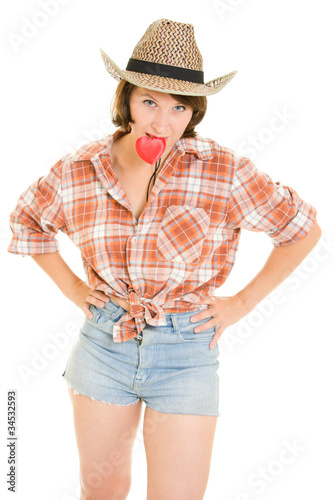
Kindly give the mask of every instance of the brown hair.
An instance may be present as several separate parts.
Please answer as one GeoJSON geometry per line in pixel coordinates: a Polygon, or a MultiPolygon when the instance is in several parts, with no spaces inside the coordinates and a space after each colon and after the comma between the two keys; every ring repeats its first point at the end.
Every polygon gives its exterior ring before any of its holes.
{"type": "MultiPolygon", "coordinates": [[[[123,79],[121,79],[117,86],[111,110],[111,114],[112,122],[115,126],[120,127],[121,131],[128,134],[131,131],[130,122],[134,122],[133,121],[130,115],[130,95],[136,86],[129,82],[123,79]]],[[[183,134],[182,137],[195,137],[197,133],[194,129],[196,125],[200,123],[204,117],[207,109],[207,96],[193,96],[169,94],[181,103],[191,108],[193,111],[192,117],[183,134]]]]}

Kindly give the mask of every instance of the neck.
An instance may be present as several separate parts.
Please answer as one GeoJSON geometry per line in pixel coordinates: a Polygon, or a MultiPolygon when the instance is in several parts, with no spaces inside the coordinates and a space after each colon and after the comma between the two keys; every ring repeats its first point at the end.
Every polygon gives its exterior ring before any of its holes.
{"type": "Polygon", "coordinates": [[[118,157],[121,158],[121,163],[127,165],[131,165],[132,168],[147,168],[147,163],[143,160],[140,157],[137,153],[135,146],[135,141],[132,132],[121,137],[117,142],[117,146],[116,152],[118,157]]]}

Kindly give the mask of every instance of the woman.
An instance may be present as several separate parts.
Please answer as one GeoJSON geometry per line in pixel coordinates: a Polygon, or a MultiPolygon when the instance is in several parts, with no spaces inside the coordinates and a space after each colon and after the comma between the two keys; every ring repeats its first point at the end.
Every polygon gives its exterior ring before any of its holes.
{"type": "Polygon", "coordinates": [[[246,315],[293,271],[319,240],[321,232],[316,220],[316,211],[291,188],[273,182],[267,174],[258,171],[249,159],[196,134],[195,128],[206,112],[206,97],[219,91],[235,76],[234,72],[204,84],[202,58],[195,41],[192,25],[161,19],[151,25],[136,46],[124,72],[102,50],[102,56],[108,72],[119,81],[113,108],[113,123],[120,128],[113,134],[85,146],[73,154],[66,155],[53,165],[48,175],[39,179],[22,194],[11,216],[12,240],[8,250],[13,253],[32,256],[68,298],[84,311],[86,317],[63,374],[68,384],[74,414],[75,430],[80,460],[81,500],[125,499],[130,489],[132,449],[140,420],[142,400],[146,404],[143,432],[148,474],[148,500],[184,499],[201,500],[206,489],[218,411],[218,340],[225,329],[246,315]],[[224,283],[233,265],[241,228],[266,232],[275,246],[264,266],[251,282],[232,297],[213,297],[214,291],[224,283]],[[78,278],[61,258],[55,235],[60,228],[80,249],[88,283],[78,278]]]}

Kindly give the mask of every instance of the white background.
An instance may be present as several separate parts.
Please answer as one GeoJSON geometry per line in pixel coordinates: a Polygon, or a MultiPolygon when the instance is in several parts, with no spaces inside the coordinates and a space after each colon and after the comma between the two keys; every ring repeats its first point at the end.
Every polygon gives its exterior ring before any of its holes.
{"type": "MultiPolygon", "coordinates": [[[[51,165],[69,151],[112,132],[115,127],[108,127],[110,103],[117,84],[106,71],[99,52],[100,47],[121,67],[125,67],[135,45],[151,22],[162,17],[194,24],[197,42],[204,59],[205,82],[237,69],[237,76],[218,94],[210,97],[206,118],[198,128],[199,133],[252,158],[259,169],[268,173],[275,180],[292,187],[318,210],[318,221],[323,231],[321,241],[293,275],[239,324],[229,328],[220,339],[220,409],[209,482],[204,500],[309,499],[332,497],[332,353],[331,289],[333,260],[332,195],[332,115],[331,28],[330,5],[329,1],[287,0],[228,0],[219,2],[191,0],[123,2],[75,0],[6,2],[1,14],[1,102],[2,176],[0,204],[2,318],[1,333],[1,486],[6,498],[14,498],[6,489],[7,458],[6,437],[6,402],[8,390],[16,389],[18,402],[17,449],[17,499],[52,500],[78,500],[78,460],[70,402],[62,375],[69,352],[83,320],[83,313],[68,301],[31,258],[14,255],[6,251],[10,241],[9,216],[22,192],[39,177],[48,173],[51,165]],[[250,152],[248,143],[254,139],[258,145],[250,152]],[[284,121],[272,118],[284,114],[284,121]],[[279,130],[271,130],[274,123],[279,125],[279,130]],[[264,469],[265,479],[257,480],[264,469]],[[289,447],[295,448],[294,454],[285,450],[289,447]]],[[[265,234],[243,232],[236,264],[227,283],[218,292],[221,296],[235,293],[247,283],[262,266],[273,245],[265,234]]],[[[146,496],[146,466],[141,423],[133,454],[133,478],[129,500],[144,500],[146,496]]],[[[64,234],[59,234],[61,253],[76,274],[85,278],[79,252],[64,234]]]]}

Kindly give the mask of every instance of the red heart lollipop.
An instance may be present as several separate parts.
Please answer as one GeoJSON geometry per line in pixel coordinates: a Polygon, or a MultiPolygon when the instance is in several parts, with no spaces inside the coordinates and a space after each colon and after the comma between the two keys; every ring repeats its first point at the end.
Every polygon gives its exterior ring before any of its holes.
{"type": "Polygon", "coordinates": [[[166,140],[163,138],[153,137],[151,138],[147,136],[141,136],[136,142],[136,150],[139,156],[146,162],[150,164],[154,164],[162,155],[165,150],[166,146],[166,140]]]}

